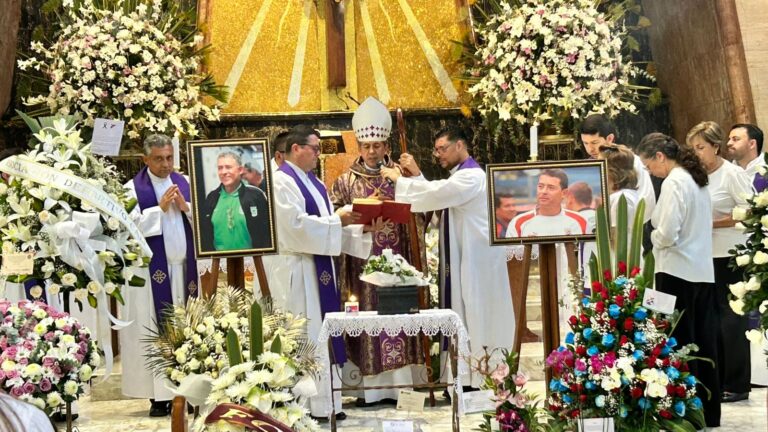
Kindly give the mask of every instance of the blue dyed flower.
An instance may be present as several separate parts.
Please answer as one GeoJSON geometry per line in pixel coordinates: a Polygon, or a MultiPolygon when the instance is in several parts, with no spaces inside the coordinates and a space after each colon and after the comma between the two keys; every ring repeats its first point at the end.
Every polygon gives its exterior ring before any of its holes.
{"type": "Polygon", "coordinates": [[[670,337],[667,341],[666,344],[668,347],[673,348],[676,346],[677,346],[677,342],[675,338],[674,337],[670,337]]]}
{"type": "Polygon", "coordinates": [[[695,386],[697,382],[696,378],[692,375],[688,375],[684,380],[685,383],[690,387],[691,387],[695,386]]]}
{"type": "Polygon", "coordinates": [[[680,417],[684,417],[686,409],[685,404],[683,401],[679,401],[674,404],[674,410],[676,414],[680,417]]]}
{"type": "Polygon", "coordinates": [[[616,305],[617,304],[613,304],[609,306],[609,315],[610,317],[615,319],[619,317],[621,309],[620,306],[616,305]]]}
{"type": "Polygon", "coordinates": [[[591,337],[593,333],[593,329],[588,327],[582,331],[583,337],[584,335],[585,340],[589,340],[591,337]]]}
{"type": "Polygon", "coordinates": [[[582,304],[585,308],[586,307],[590,304],[590,299],[588,297],[584,297],[582,300],[582,304]]]}
{"type": "Polygon", "coordinates": [[[628,414],[628,409],[626,405],[621,405],[619,410],[619,414],[621,418],[626,418],[628,414]]]}
{"type": "Polygon", "coordinates": [[[566,394],[562,396],[564,403],[569,404],[573,402],[573,398],[570,396],[566,394]]]}
{"type": "Polygon", "coordinates": [[[652,406],[652,404],[645,398],[641,398],[638,400],[638,404],[643,410],[647,410],[651,408],[652,406]]]}
{"type": "Polygon", "coordinates": [[[628,281],[627,277],[621,276],[614,280],[614,283],[619,287],[623,287],[628,281]]]}
{"type": "Polygon", "coordinates": [[[668,356],[671,350],[668,346],[664,346],[660,352],[661,356],[665,357],[668,356]]]}
{"type": "Polygon", "coordinates": [[[605,397],[604,395],[600,395],[595,398],[595,405],[600,408],[604,407],[605,405],[605,397]]]}
{"type": "Polygon", "coordinates": [[[641,307],[639,308],[638,308],[634,314],[634,318],[637,320],[643,320],[647,318],[648,313],[647,309],[641,307]]]}
{"type": "Polygon", "coordinates": [[[587,349],[587,353],[590,357],[599,354],[599,350],[596,346],[592,345],[587,349]]]}
{"type": "Polygon", "coordinates": [[[699,410],[702,409],[702,402],[699,397],[695,397],[688,403],[690,403],[690,407],[695,410],[699,410]]]}
{"type": "Polygon", "coordinates": [[[565,343],[568,344],[574,344],[574,335],[572,332],[568,332],[565,338],[565,343]]]}
{"type": "Polygon", "coordinates": [[[671,380],[675,380],[679,378],[680,374],[680,372],[674,367],[671,366],[666,369],[666,374],[671,380]]]}
{"type": "Polygon", "coordinates": [[[601,342],[603,346],[607,347],[611,347],[614,343],[615,342],[615,338],[613,334],[608,333],[608,334],[603,335],[602,340],[601,342]]]}
{"type": "Polygon", "coordinates": [[[550,391],[557,391],[559,387],[559,380],[553,379],[550,380],[549,387],[550,391]]]}
{"type": "Polygon", "coordinates": [[[644,358],[644,353],[640,350],[635,350],[632,355],[636,361],[638,361],[644,358]]]}
{"type": "Polygon", "coordinates": [[[620,378],[620,380],[623,386],[627,386],[631,383],[630,382],[624,375],[621,375],[620,378]]]}
{"type": "Polygon", "coordinates": [[[592,391],[590,390],[594,390],[598,387],[597,386],[594,382],[590,380],[591,381],[587,381],[585,384],[586,389],[592,391]]]}
{"type": "Polygon", "coordinates": [[[641,331],[636,331],[634,334],[634,343],[639,344],[643,344],[647,343],[647,339],[645,333],[641,331]]]}

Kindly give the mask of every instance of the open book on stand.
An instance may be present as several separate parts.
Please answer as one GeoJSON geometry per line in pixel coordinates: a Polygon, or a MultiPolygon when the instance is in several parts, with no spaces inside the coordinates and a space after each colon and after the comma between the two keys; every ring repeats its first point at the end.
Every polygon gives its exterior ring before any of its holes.
{"type": "Polygon", "coordinates": [[[383,201],[371,198],[358,198],[353,200],[353,211],[361,213],[361,218],[357,223],[368,225],[374,218],[382,217],[396,223],[409,223],[411,204],[387,200],[383,201]]]}

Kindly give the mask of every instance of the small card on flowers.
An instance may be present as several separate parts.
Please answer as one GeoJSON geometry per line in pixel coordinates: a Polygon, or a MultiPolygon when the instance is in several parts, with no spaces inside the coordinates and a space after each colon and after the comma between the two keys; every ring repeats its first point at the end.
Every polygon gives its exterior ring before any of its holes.
{"type": "Polygon", "coordinates": [[[422,412],[424,409],[426,394],[411,390],[400,390],[397,402],[396,410],[401,410],[422,412]]]}
{"type": "Polygon", "coordinates": [[[107,156],[115,156],[119,155],[124,126],[124,121],[120,120],[113,120],[100,118],[95,118],[92,141],[91,153],[107,156]]]}
{"type": "Polygon", "coordinates": [[[33,273],[34,267],[34,253],[4,253],[2,256],[2,267],[0,267],[0,275],[6,276],[15,275],[29,275],[33,273]]]}
{"type": "Polygon", "coordinates": [[[413,432],[414,428],[413,421],[389,420],[382,420],[382,432],[413,432]]]}
{"type": "Polygon", "coordinates": [[[615,432],[614,418],[589,418],[587,419],[583,419],[578,422],[579,426],[579,432],[615,432]]]}
{"type": "Polygon", "coordinates": [[[654,289],[646,289],[644,293],[642,306],[646,308],[664,314],[673,314],[676,302],[676,296],[670,295],[654,289]]]}
{"type": "Polygon", "coordinates": [[[486,390],[474,391],[468,392],[464,392],[462,396],[463,412],[468,414],[473,413],[489,411],[494,411],[496,408],[495,402],[493,401],[494,391],[490,389],[486,390]]]}

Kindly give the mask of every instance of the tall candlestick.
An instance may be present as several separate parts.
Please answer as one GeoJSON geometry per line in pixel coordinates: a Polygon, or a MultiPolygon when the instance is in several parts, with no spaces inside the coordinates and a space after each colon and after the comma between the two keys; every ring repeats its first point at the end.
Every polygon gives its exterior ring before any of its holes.
{"type": "Polygon", "coordinates": [[[173,166],[175,170],[179,170],[180,168],[180,145],[178,136],[174,136],[172,139],[173,155],[173,166]]]}
{"type": "Polygon", "coordinates": [[[530,128],[530,160],[535,162],[538,158],[538,129],[537,124],[534,123],[530,128]]]}

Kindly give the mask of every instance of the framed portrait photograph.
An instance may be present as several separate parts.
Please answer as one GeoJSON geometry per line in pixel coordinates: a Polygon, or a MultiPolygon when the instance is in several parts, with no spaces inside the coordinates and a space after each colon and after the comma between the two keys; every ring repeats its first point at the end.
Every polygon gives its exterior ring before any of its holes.
{"type": "Polygon", "coordinates": [[[492,245],[565,242],[595,239],[595,217],[598,207],[607,202],[608,197],[605,160],[578,160],[574,161],[550,161],[530,163],[487,164],[489,202],[489,237],[492,245]]]}
{"type": "Polygon", "coordinates": [[[277,242],[274,221],[274,209],[268,140],[264,138],[243,138],[238,139],[190,141],[188,149],[196,250],[197,257],[217,258],[262,255],[276,252],[277,242]]]}

